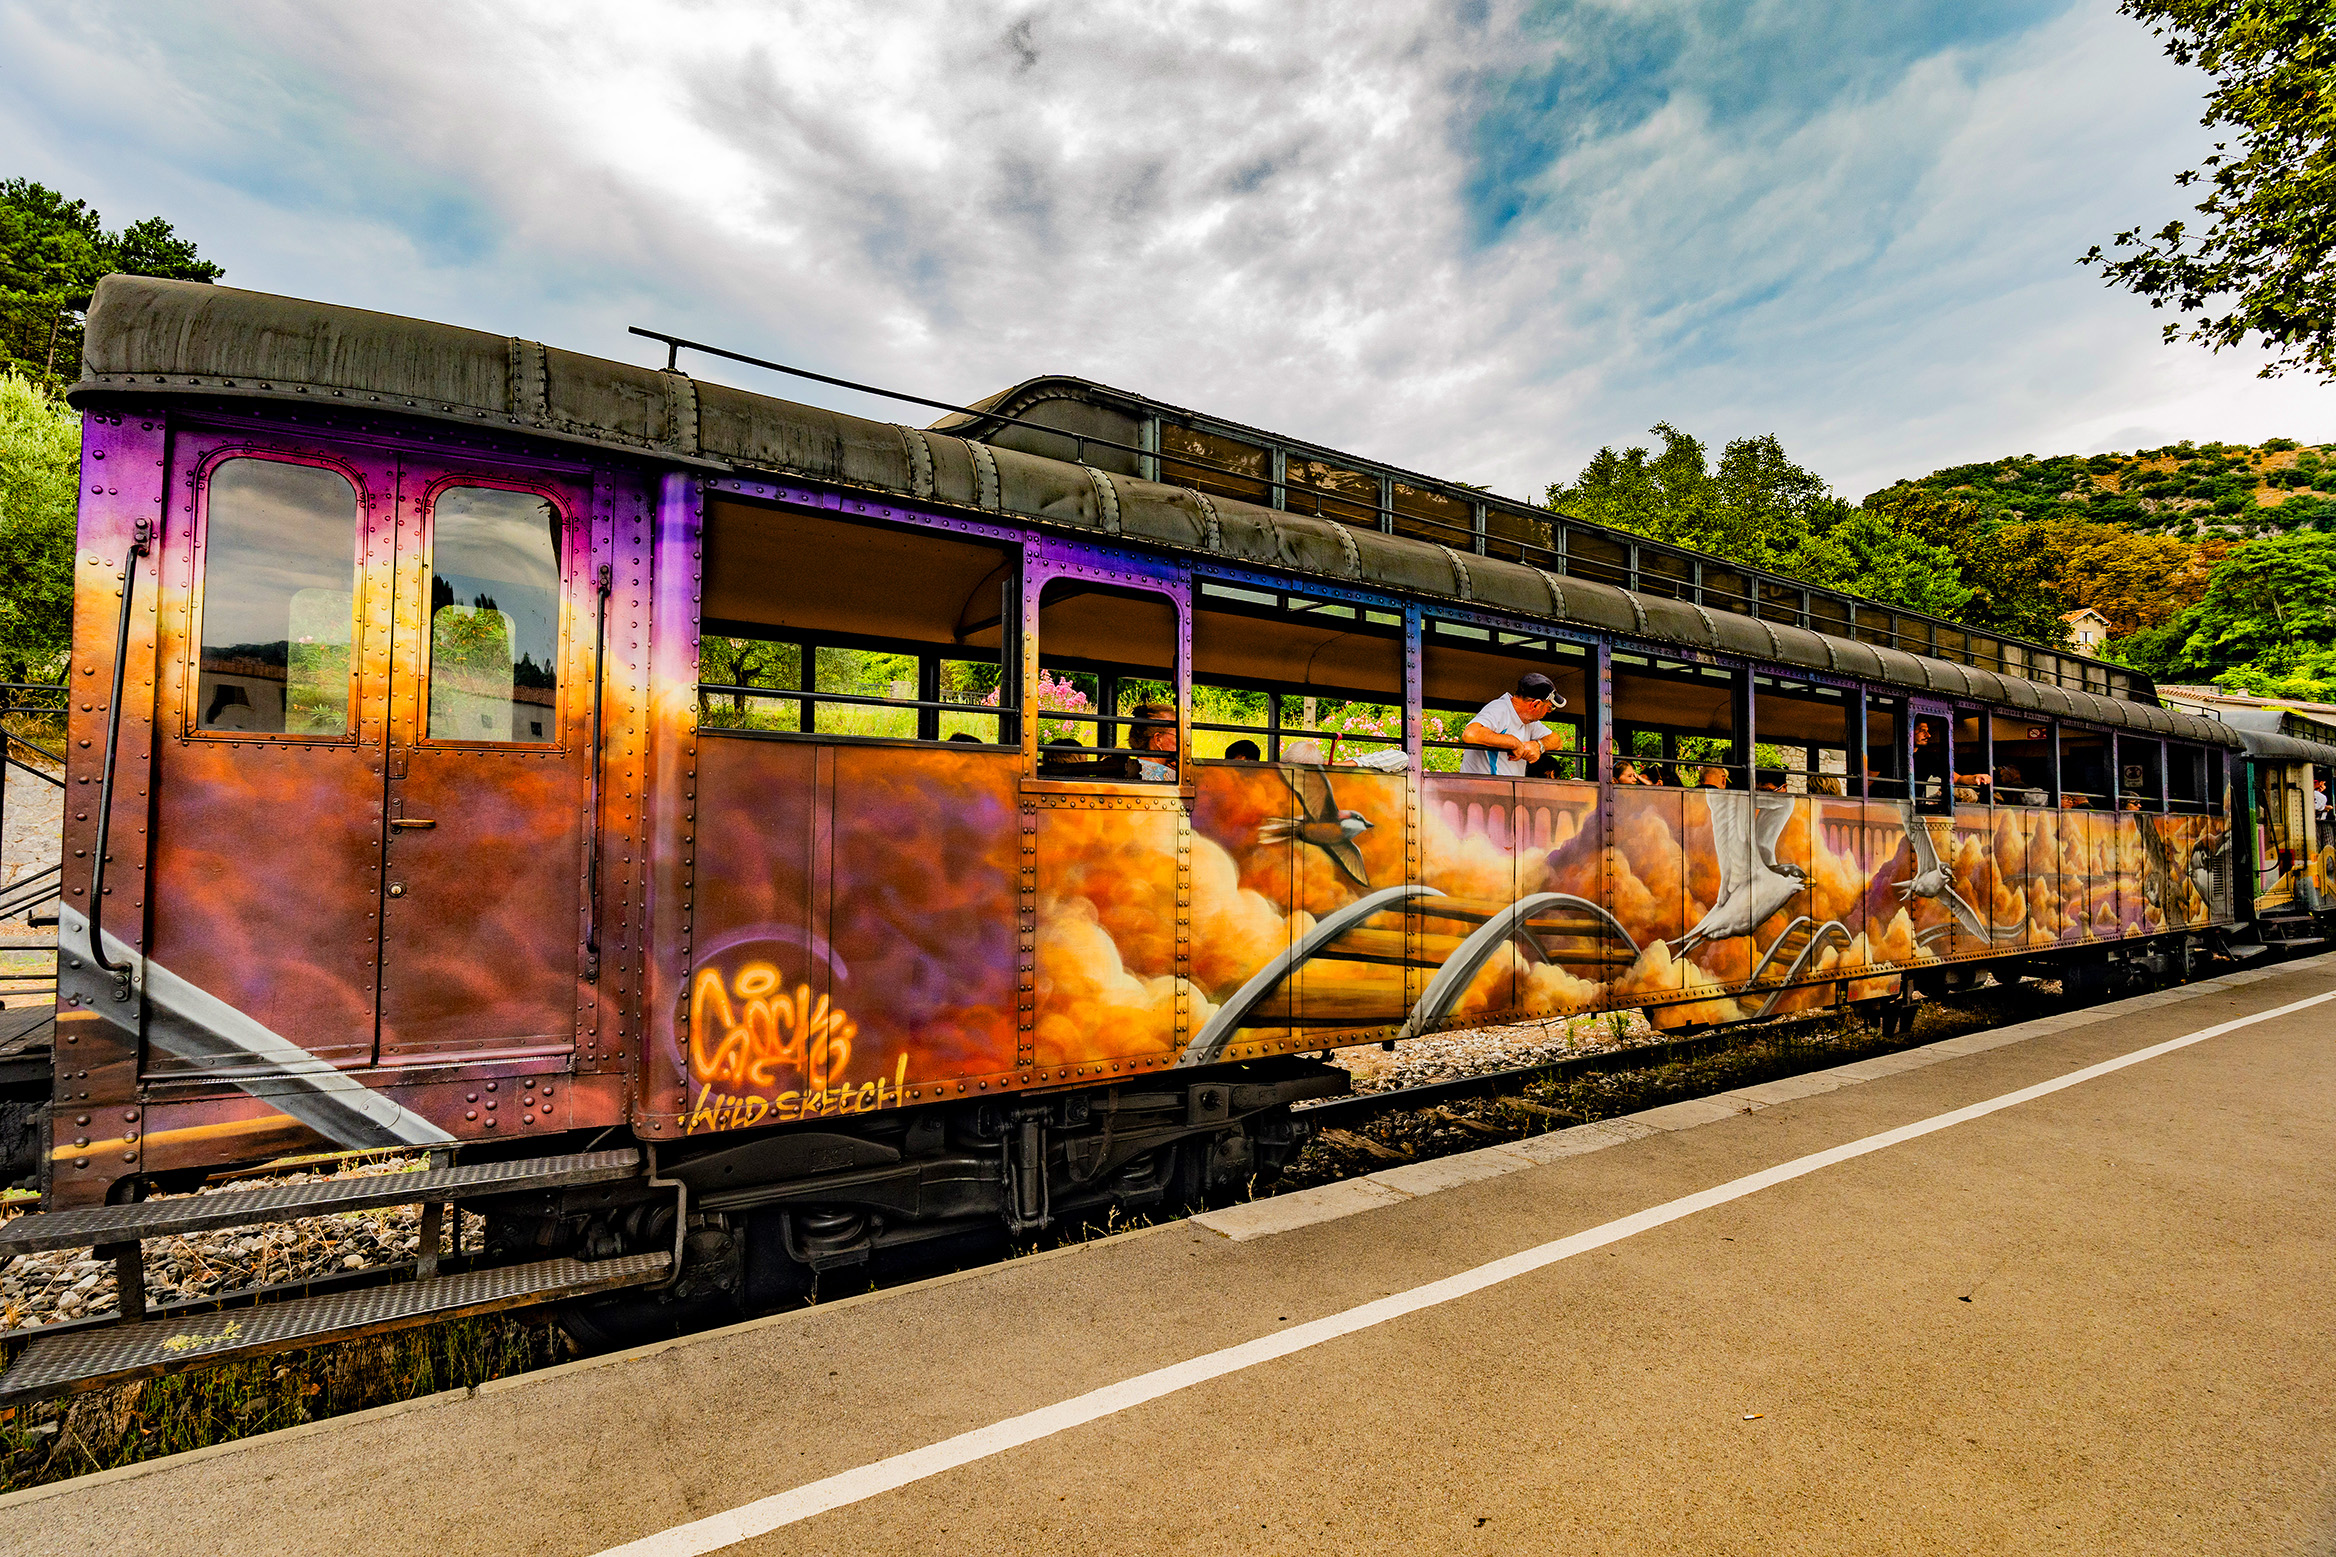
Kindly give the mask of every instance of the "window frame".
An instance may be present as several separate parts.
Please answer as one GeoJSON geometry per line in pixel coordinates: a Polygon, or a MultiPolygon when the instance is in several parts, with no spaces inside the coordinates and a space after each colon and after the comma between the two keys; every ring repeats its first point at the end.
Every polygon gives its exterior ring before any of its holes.
{"type": "Polygon", "coordinates": [[[552,756],[566,754],[577,742],[570,737],[575,650],[571,608],[579,532],[589,542],[590,521],[570,512],[558,489],[548,482],[497,472],[444,473],[431,481],[420,499],[424,541],[412,557],[420,610],[412,661],[415,681],[412,738],[415,746],[441,750],[509,751],[552,756]],[[554,558],[559,577],[555,597],[555,694],[551,721],[558,736],[550,741],[482,740],[430,735],[431,692],[436,672],[433,623],[428,598],[437,553],[439,502],[450,490],[480,488],[524,493],[540,497],[551,507],[557,524],[554,558]]]}
{"type": "Polygon", "coordinates": [[[726,737],[913,746],[971,746],[976,750],[998,752],[1019,750],[1018,734],[993,742],[960,742],[938,733],[939,716],[955,708],[1001,719],[1001,733],[1017,728],[1020,710],[1003,695],[1012,686],[1001,665],[1001,700],[995,707],[954,702],[938,697],[938,667],[945,658],[987,664],[981,653],[949,653],[930,645],[912,654],[896,641],[862,635],[770,629],[766,624],[702,617],[698,625],[701,645],[697,734],[726,737]],[[856,694],[818,692],[815,687],[763,687],[704,681],[702,641],[706,636],[746,639],[796,647],[800,674],[816,674],[815,657],[820,648],[903,655],[917,661],[919,697],[896,700],[856,694]],[[913,736],[865,735],[800,728],[791,731],[704,724],[702,700],[707,693],[744,696],[794,703],[800,722],[815,719],[818,704],[916,710],[921,733],[913,736]],[[754,627],[752,632],[727,630],[754,627]]]}
{"type": "Polygon", "coordinates": [[[294,449],[258,441],[231,441],[210,449],[202,456],[192,476],[196,495],[189,543],[191,564],[183,643],[183,698],[180,711],[180,737],[190,741],[354,747],[365,743],[362,702],[369,636],[376,626],[365,609],[373,565],[369,529],[374,501],[359,467],[346,457],[306,448],[294,449]],[[212,482],[220,466],[243,457],[331,470],[349,481],[356,499],[352,536],[352,601],[349,693],[345,729],[336,736],[310,732],[206,730],[200,726],[203,634],[209,587],[212,482]]]}
{"type": "MultiPolygon", "coordinates": [[[[1196,793],[1191,754],[1193,570],[1181,564],[1139,552],[1121,551],[1031,534],[1020,553],[1022,649],[1017,656],[1024,716],[1020,722],[1023,793],[1098,794],[1188,800],[1196,793]],[[1176,711],[1175,776],[1168,780],[1043,773],[1038,728],[1049,717],[1093,722],[1097,729],[1136,722],[1115,709],[1090,716],[1065,715],[1036,708],[1034,696],[1039,677],[1049,662],[1043,621],[1045,592],[1053,584],[1080,580],[1106,589],[1159,596],[1175,613],[1176,625],[1170,696],[1176,711]]],[[[1105,664],[1057,655],[1052,662],[1083,674],[1082,666],[1105,664]]],[[[1113,671],[1151,668],[1109,662],[1113,671]]],[[[1105,751],[1134,749],[1090,747],[1091,759],[1105,751]]]]}

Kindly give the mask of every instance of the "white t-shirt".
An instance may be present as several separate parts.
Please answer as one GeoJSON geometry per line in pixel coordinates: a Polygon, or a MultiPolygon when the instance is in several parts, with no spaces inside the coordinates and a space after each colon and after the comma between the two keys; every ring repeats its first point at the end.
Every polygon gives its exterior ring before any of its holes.
{"type": "MultiPolygon", "coordinates": [[[[1526,722],[1520,718],[1509,695],[1502,695],[1487,703],[1470,721],[1492,731],[1528,741],[1543,741],[1552,733],[1540,721],[1526,722]]],[[[1508,753],[1473,747],[1464,752],[1461,772],[1523,777],[1527,768],[1526,762],[1508,753]]]]}

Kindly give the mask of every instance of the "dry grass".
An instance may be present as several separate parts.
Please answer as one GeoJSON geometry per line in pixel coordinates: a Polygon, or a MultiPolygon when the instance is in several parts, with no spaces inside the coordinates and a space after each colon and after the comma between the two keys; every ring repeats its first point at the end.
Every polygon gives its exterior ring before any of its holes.
{"type": "Polygon", "coordinates": [[[566,1336],[542,1317],[490,1316],[251,1360],[0,1411],[0,1492],[10,1491],[481,1383],[567,1360],[574,1352],[566,1336]]]}

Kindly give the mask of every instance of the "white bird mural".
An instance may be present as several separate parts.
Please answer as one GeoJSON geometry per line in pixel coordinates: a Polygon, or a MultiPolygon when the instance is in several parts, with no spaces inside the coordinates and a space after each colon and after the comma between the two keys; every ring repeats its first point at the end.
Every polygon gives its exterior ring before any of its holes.
{"type": "MultiPolygon", "coordinates": [[[[1977,938],[1998,941],[2019,936],[2022,926],[1991,926],[1959,892],[1951,867],[1942,862],[1931,820],[1918,815],[1908,806],[1903,809],[1904,827],[1911,846],[1913,874],[1893,884],[1901,904],[1918,897],[1943,903],[1961,928],[1977,938]]],[[[1951,820],[1941,819],[1939,825],[1949,828],[1949,853],[1952,849],[1951,820]]]]}
{"type": "Polygon", "coordinates": [[[1781,794],[1710,791],[1704,796],[1709,812],[1721,881],[1718,897],[1708,912],[1670,951],[1675,959],[1708,941],[1749,935],[1808,886],[1808,875],[1799,866],[1777,862],[1774,849],[1793,813],[1793,799],[1781,794]]]}

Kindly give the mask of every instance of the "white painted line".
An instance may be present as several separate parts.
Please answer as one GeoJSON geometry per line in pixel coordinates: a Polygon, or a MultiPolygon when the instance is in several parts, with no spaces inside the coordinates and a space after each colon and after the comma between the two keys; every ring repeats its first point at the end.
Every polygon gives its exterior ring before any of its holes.
{"type": "Polygon", "coordinates": [[[1091,1392],[611,1548],[600,1557],[699,1557],[791,1524],[1005,1452],[1198,1385],[1482,1291],[1565,1260],[1809,1174],[2064,1090],[2217,1036],[2336,1000],[2333,991],[2193,1032],[2013,1092],[1802,1157],[1421,1286],[1282,1331],[1098,1388],[1091,1392]]]}

